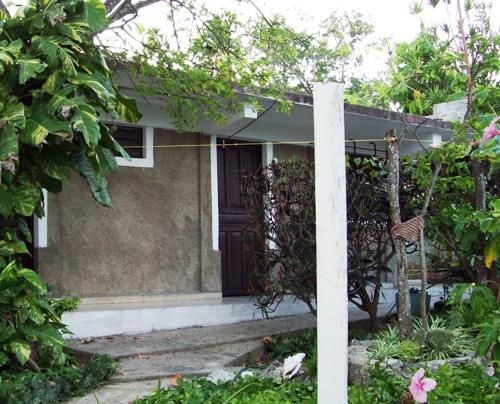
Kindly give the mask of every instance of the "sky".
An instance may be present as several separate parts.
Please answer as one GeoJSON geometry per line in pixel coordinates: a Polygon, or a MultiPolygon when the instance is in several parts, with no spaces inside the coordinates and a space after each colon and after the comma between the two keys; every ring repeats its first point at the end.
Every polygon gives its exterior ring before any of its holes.
{"type": "MultiPolygon", "coordinates": [[[[410,13],[411,4],[416,0],[252,0],[255,5],[250,4],[248,0],[207,0],[199,1],[212,11],[225,9],[236,13],[243,17],[259,16],[255,6],[266,16],[271,16],[278,14],[284,16],[287,22],[298,30],[315,31],[322,20],[333,12],[339,13],[353,11],[361,12],[369,22],[374,25],[374,39],[388,38],[394,42],[410,41],[418,34],[421,20],[428,24],[437,24],[453,21],[454,7],[448,8],[443,4],[434,9],[428,5],[424,7],[424,12],[417,17],[410,13]],[[451,8],[452,14],[448,14],[451,8]]],[[[358,75],[365,76],[371,78],[375,77],[385,70],[388,57],[386,50],[371,50],[365,54],[365,62],[359,68],[358,75]]],[[[160,27],[165,24],[167,18],[164,4],[158,3],[142,11],[138,20],[141,25],[160,27]]],[[[500,21],[500,1],[493,1],[492,21],[500,21]]],[[[428,0],[423,0],[424,5],[428,0]]]]}

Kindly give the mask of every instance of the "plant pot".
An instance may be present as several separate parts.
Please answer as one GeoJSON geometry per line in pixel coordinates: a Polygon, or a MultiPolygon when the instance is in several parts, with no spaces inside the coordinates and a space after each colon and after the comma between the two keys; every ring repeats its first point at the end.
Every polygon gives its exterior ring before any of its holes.
{"type": "MultiPolygon", "coordinates": [[[[420,297],[421,295],[420,290],[416,289],[411,289],[410,292],[410,301],[411,315],[414,316],[420,316],[420,297]]],[[[427,293],[426,294],[426,312],[428,313],[429,311],[431,299],[431,295],[427,293]]],[[[395,296],[396,304],[397,306],[398,304],[398,294],[397,292],[395,296]]]]}

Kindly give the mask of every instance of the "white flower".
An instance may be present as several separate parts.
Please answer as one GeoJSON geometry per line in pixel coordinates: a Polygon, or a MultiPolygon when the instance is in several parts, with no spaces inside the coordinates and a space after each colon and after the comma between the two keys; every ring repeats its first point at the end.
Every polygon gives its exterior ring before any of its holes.
{"type": "Polygon", "coordinates": [[[299,370],[301,366],[302,361],[305,357],[305,353],[297,353],[299,354],[285,358],[282,373],[282,377],[285,379],[289,379],[293,377],[299,370]]]}

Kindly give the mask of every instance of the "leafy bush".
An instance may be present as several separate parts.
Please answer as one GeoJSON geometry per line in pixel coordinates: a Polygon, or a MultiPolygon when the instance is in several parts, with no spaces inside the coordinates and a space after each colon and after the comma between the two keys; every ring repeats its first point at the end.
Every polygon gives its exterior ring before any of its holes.
{"type": "Polygon", "coordinates": [[[266,314],[275,310],[287,294],[291,294],[306,303],[312,313],[316,315],[316,242],[314,172],[314,163],[309,161],[291,161],[274,162],[265,167],[262,171],[254,175],[247,175],[242,178],[243,201],[247,215],[247,230],[252,236],[247,238],[247,248],[251,249],[255,269],[252,274],[251,283],[257,306],[266,314]]]}
{"type": "Polygon", "coordinates": [[[399,344],[398,351],[398,355],[401,360],[406,361],[412,361],[416,359],[420,355],[421,349],[420,345],[418,342],[411,340],[404,340],[399,344]]]}
{"type": "Polygon", "coordinates": [[[477,333],[476,340],[476,350],[478,354],[487,356],[496,361],[500,361],[500,306],[497,302],[493,293],[489,288],[483,285],[471,285],[463,284],[456,287],[451,293],[448,303],[451,307],[450,316],[450,321],[458,325],[469,328],[477,333]]]}
{"type": "MultiPolygon", "coordinates": [[[[500,383],[500,378],[496,375],[492,377],[486,376],[483,368],[477,365],[450,367],[452,366],[445,365],[437,371],[426,371],[426,376],[437,381],[437,386],[428,396],[428,403],[476,403],[480,402],[489,403],[498,402],[499,396],[497,384],[500,383]]],[[[349,387],[349,404],[384,403],[399,403],[403,395],[408,391],[410,380],[406,380],[389,371],[378,366],[370,370],[367,379],[362,385],[356,384],[349,387]]]]}
{"type": "Polygon", "coordinates": [[[414,330],[415,338],[422,347],[422,355],[424,359],[432,360],[463,356],[469,352],[474,350],[473,338],[469,330],[464,328],[455,326],[445,319],[437,316],[429,316],[429,325],[427,335],[423,332],[420,319],[415,319],[414,324],[414,330]]]}
{"type": "Polygon", "coordinates": [[[261,377],[238,378],[233,381],[215,384],[203,379],[181,379],[176,389],[164,389],[159,387],[152,395],[135,401],[134,404],[201,404],[205,403],[210,404],[253,404],[257,403],[268,404],[290,404],[295,403],[312,404],[317,402],[317,384],[312,382],[290,381],[283,382],[261,377]]]}
{"type": "Polygon", "coordinates": [[[110,128],[100,120],[104,115],[136,122],[140,117],[133,100],[120,94],[112,82],[111,73],[100,49],[94,42],[94,35],[108,25],[104,3],[98,0],[29,0],[11,17],[0,11],[0,140],[0,367],[38,369],[39,365],[50,366],[64,362],[62,333],[68,331],[60,321],[60,316],[67,303],[56,303],[46,297],[47,288],[34,272],[20,266],[20,255],[29,253],[26,244],[32,241],[26,221],[27,217],[43,215],[43,189],[53,193],[60,192],[73,170],[85,179],[96,201],[105,206],[111,205],[104,174],[118,167],[114,155],[129,157],[113,137],[110,128]]]}
{"type": "MultiPolygon", "coordinates": [[[[273,312],[287,293],[307,303],[312,313],[316,314],[316,233],[314,166],[314,162],[290,160],[271,163],[258,173],[244,176],[242,180],[242,191],[247,217],[247,232],[253,236],[247,238],[247,245],[254,260],[254,270],[252,276],[252,290],[258,306],[264,313],[273,312]]],[[[377,311],[382,284],[382,274],[390,271],[387,265],[393,255],[394,247],[388,232],[390,226],[388,213],[387,194],[388,176],[383,158],[367,157],[348,158],[346,170],[348,217],[348,298],[360,309],[369,313],[372,329],[378,331],[381,327],[378,320],[377,311]]]]}
{"type": "Polygon", "coordinates": [[[62,337],[62,333],[69,333],[65,325],[61,323],[61,314],[68,309],[74,309],[77,302],[73,299],[66,301],[57,301],[46,299],[47,290],[46,286],[35,272],[29,269],[21,267],[13,260],[3,270],[0,274],[0,368],[7,367],[14,369],[27,365],[36,371],[39,366],[46,366],[61,365],[66,360],[63,351],[64,341],[62,337]]]}
{"type": "Polygon", "coordinates": [[[427,333],[422,332],[421,320],[417,318],[414,321],[414,340],[400,341],[399,336],[399,332],[397,327],[390,327],[385,331],[378,334],[373,344],[369,349],[369,356],[373,359],[381,361],[390,358],[396,358],[407,361],[410,360],[423,360],[446,359],[452,357],[456,357],[463,356],[474,349],[473,338],[470,334],[469,330],[459,327],[454,327],[448,323],[444,318],[429,316],[429,329],[427,333]]]}
{"type": "Polygon", "coordinates": [[[399,352],[400,340],[399,335],[399,331],[397,327],[389,327],[388,329],[378,334],[373,344],[369,349],[368,353],[370,358],[382,361],[388,358],[394,358],[398,356],[399,352]]]}
{"type": "Polygon", "coordinates": [[[17,373],[12,373],[4,372],[0,373],[0,402],[7,404],[17,404],[21,403],[32,404],[40,403],[47,404],[57,403],[68,398],[81,395],[88,391],[97,387],[116,373],[117,369],[117,364],[109,357],[103,355],[91,360],[81,367],[74,365],[67,365],[63,367],[57,367],[38,373],[28,370],[17,373]]]}

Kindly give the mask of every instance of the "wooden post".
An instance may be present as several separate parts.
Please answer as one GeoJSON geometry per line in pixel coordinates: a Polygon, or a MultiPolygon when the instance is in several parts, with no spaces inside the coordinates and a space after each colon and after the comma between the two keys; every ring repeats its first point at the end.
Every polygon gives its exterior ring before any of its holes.
{"type": "Polygon", "coordinates": [[[318,404],[347,404],[348,336],[347,264],[347,243],[345,151],[343,85],[331,83],[315,83],[314,88],[314,120],[315,166],[316,219],[317,271],[317,303],[318,363],[318,404]]]}
{"type": "MultiPolygon", "coordinates": [[[[397,267],[397,281],[398,303],[397,312],[401,339],[408,339],[411,335],[412,330],[409,289],[408,284],[406,249],[405,242],[400,238],[394,238],[397,267]]],[[[400,140],[396,138],[395,130],[390,130],[387,135],[389,139],[387,140],[389,181],[389,191],[388,189],[391,220],[393,226],[401,223],[400,207],[399,200],[399,154],[400,140]]]]}

